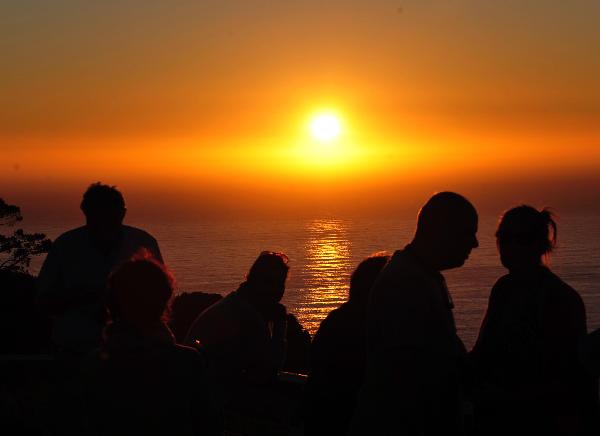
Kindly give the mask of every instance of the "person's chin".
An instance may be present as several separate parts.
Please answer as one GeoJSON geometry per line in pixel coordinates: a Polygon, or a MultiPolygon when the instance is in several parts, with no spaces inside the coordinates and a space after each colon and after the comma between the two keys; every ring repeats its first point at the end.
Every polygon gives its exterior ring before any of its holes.
{"type": "Polygon", "coordinates": [[[460,259],[462,260],[457,261],[453,268],[458,268],[464,266],[465,262],[466,262],[467,258],[460,259]]]}
{"type": "Polygon", "coordinates": [[[464,266],[469,257],[469,254],[467,254],[459,258],[457,258],[453,265],[452,264],[451,268],[458,268],[464,266]]]}
{"type": "Polygon", "coordinates": [[[456,260],[449,262],[444,266],[441,268],[439,269],[442,270],[446,270],[458,268],[463,266],[465,262],[465,259],[456,259],[456,260]]]}

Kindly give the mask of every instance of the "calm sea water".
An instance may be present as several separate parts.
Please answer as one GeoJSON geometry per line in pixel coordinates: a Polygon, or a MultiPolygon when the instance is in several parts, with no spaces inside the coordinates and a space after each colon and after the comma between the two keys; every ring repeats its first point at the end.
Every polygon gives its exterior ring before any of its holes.
{"type": "MultiPolygon", "coordinates": [[[[315,218],[317,219],[178,222],[127,222],[153,233],[159,242],[164,258],[175,275],[180,291],[201,291],[225,294],[237,288],[258,253],[264,250],[284,251],[290,258],[291,271],[284,300],[288,310],[296,314],[305,327],[313,334],[327,314],[346,300],[351,272],[363,258],[375,252],[384,250],[392,252],[408,243],[413,233],[415,220],[315,218]]],[[[559,246],[551,260],[551,268],[580,293],[587,307],[589,329],[600,328],[600,218],[591,216],[563,216],[559,224],[559,246]]],[[[455,315],[459,332],[468,348],[474,343],[486,307],[490,290],[496,279],[505,273],[499,262],[493,235],[497,221],[497,217],[481,217],[479,234],[480,248],[474,250],[464,268],[444,272],[455,303],[455,315]]],[[[29,231],[44,231],[52,238],[73,226],[64,224],[26,223],[23,224],[29,231]]],[[[34,272],[39,268],[40,261],[36,261],[32,268],[34,272]]]]}

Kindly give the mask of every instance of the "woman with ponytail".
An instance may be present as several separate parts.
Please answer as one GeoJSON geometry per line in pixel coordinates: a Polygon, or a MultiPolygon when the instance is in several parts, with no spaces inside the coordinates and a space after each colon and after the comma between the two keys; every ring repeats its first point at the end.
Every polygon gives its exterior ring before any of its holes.
{"type": "Polygon", "coordinates": [[[513,433],[555,435],[575,435],[586,434],[597,393],[593,379],[585,374],[577,359],[577,346],[586,333],[586,318],[584,304],[578,293],[549,269],[549,256],[557,244],[557,226],[553,214],[547,209],[539,210],[524,204],[509,210],[502,216],[496,234],[501,263],[508,270],[508,274],[500,278],[492,289],[486,314],[476,343],[471,355],[478,379],[478,387],[475,391],[475,412],[476,426],[482,434],[500,434],[513,433]]]}

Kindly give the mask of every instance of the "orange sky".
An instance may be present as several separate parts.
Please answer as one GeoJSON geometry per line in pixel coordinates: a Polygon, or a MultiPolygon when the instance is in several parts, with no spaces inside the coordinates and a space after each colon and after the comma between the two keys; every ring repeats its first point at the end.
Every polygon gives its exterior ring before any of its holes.
{"type": "Polygon", "coordinates": [[[596,27],[600,4],[592,1],[546,1],[543,6],[532,0],[498,2],[386,1],[318,1],[136,2],[61,2],[7,1],[0,9],[0,133],[0,195],[40,214],[74,203],[88,183],[99,180],[120,185],[132,203],[149,211],[148,199],[184,212],[211,213],[236,210],[342,212],[391,209],[390,199],[412,207],[434,190],[458,189],[492,210],[523,200],[573,209],[600,209],[594,202],[600,189],[600,78],[600,34],[596,27]],[[316,144],[306,131],[311,114],[325,108],[338,112],[344,128],[336,143],[326,147],[316,144]]]}

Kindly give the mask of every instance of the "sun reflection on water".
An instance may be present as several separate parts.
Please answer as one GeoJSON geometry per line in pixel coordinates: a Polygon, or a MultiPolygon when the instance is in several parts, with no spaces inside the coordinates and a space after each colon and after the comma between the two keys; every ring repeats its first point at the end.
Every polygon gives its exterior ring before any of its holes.
{"type": "Polygon", "coordinates": [[[350,269],[351,243],[348,237],[348,225],[341,220],[331,219],[321,219],[312,221],[307,224],[308,237],[305,247],[306,256],[304,288],[302,292],[304,302],[301,306],[299,316],[305,320],[304,325],[313,335],[316,331],[320,322],[329,312],[337,307],[347,299],[350,269]]]}

